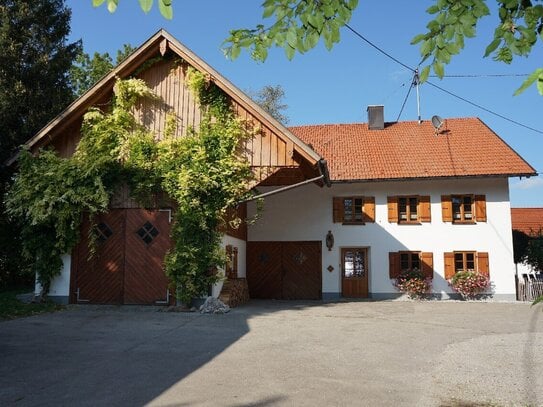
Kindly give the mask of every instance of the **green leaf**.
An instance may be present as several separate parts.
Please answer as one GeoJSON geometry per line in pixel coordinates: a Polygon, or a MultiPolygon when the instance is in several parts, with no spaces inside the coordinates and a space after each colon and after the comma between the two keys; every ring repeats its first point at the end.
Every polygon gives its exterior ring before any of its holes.
{"type": "Polygon", "coordinates": [[[540,90],[540,83],[543,79],[543,68],[538,68],[531,74],[530,74],[520,87],[514,92],[515,97],[523,92],[529,87],[537,80],[538,80],[538,90],[540,90]]]}
{"type": "Polygon", "coordinates": [[[431,66],[427,65],[422,70],[419,76],[419,81],[422,83],[424,83],[427,79],[429,75],[430,71],[430,67],[431,66]]]}
{"type": "Polygon", "coordinates": [[[542,74],[541,72],[537,81],[537,86],[536,84],[539,94],[543,96],[543,71],[542,74]]]}
{"type": "Polygon", "coordinates": [[[263,14],[263,18],[267,18],[273,15],[277,7],[275,4],[270,4],[264,8],[263,14]]]}
{"type": "Polygon", "coordinates": [[[103,4],[106,0],[92,0],[92,3],[93,7],[98,7],[103,4]]]}
{"type": "Polygon", "coordinates": [[[424,34],[419,34],[412,39],[410,44],[413,45],[417,44],[418,43],[423,40],[427,36],[424,34]]]}
{"type": "Polygon", "coordinates": [[[288,45],[284,47],[286,55],[288,59],[288,60],[292,60],[295,54],[296,49],[287,44],[288,45]]]}
{"type": "Polygon", "coordinates": [[[116,11],[118,4],[118,0],[108,0],[108,4],[107,6],[108,10],[110,13],[114,13],[116,11]]]}
{"type": "Polygon", "coordinates": [[[444,65],[440,62],[436,60],[435,60],[432,65],[434,71],[439,78],[442,79],[444,75],[444,65]]]}
{"type": "Polygon", "coordinates": [[[441,10],[439,6],[437,5],[432,5],[425,11],[429,14],[435,14],[439,12],[441,10]]]}
{"type": "Polygon", "coordinates": [[[497,49],[501,42],[501,38],[495,38],[487,47],[485,51],[484,57],[488,57],[491,53],[497,49]]]}
{"type": "Polygon", "coordinates": [[[319,40],[319,34],[315,31],[313,30],[307,35],[306,40],[306,45],[308,49],[310,49],[314,48],[317,44],[319,40]]]}
{"type": "Polygon", "coordinates": [[[152,6],[153,2],[153,0],[139,0],[140,5],[142,9],[145,13],[148,13],[150,10],[152,6]]]}
{"type": "Polygon", "coordinates": [[[163,17],[169,20],[173,19],[173,9],[172,5],[171,0],[158,0],[159,10],[163,17]]]}
{"type": "Polygon", "coordinates": [[[298,41],[298,38],[296,28],[294,25],[291,25],[288,30],[286,38],[289,46],[295,49],[298,41]]]}
{"type": "Polygon", "coordinates": [[[425,56],[431,54],[435,46],[435,43],[433,39],[427,39],[429,40],[425,40],[422,44],[420,50],[421,55],[425,56]]]}

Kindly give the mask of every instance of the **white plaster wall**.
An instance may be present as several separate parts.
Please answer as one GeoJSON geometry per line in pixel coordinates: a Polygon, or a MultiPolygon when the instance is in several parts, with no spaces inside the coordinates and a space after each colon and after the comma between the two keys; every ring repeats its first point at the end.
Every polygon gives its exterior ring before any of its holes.
{"type": "MultiPolygon", "coordinates": [[[[432,252],[435,272],[433,283],[434,292],[444,294],[452,292],[444,278],[444,262],[443,253],[458,250],[471,250],[489,253],[489,267],[494,293],[498,295],[514,296],[515,290],[514,280],[515,268],[513,261],[508,179],[495,178],[479,179],[468,179],[333,184],[331,188],[320,188],[312,184],[266,198],[261,218],[248,229],[248,241],[273,241],[324,240],[329,229],[335,237],[335,246],[330,252],[323,246],[323,293],[337,293],[341,292],[340,247],[369,247],[369,275],[370,293],[392,293],[396,292],[389,278],[388,253],[401,250],[432,252]],[[471,225],[456,225],[442,222],[441,205],[441,194],[486,194],[487,221],[471,225]],[[432,222],[419,225],[401,225],[388,222],[387,195],[430,195],[432,222]],[[332,197],[350,195],[374,196],[376,203],[376,222],[363,225],[344,225],[332,222],[332,197]],[[330,264],[335,268],[331,273],[326,270],[330,264]]],[[[255,213],[255,207],[253,203],[249,207],[249,217],[255,213]]],[[[262,187],[261,192],[269,190],[262,187]]]]}
{"type": "MultiPolygon", "coordinates": [[[[50,290],[48,295],[52,297],[69,297],[70,283],[71,261],[71,255],[66,254],[62,256],[63,267],[60,274],[52,280],[50,290]]],[[[38,295],[42,292],[42,288],[38,281],[36,277],[35,288],[35,294],[38,295]]]]}
{"type": "MultiPolygon", "coordinates": [[[[227,245],[231,245],[238,248],[238,277],[246,277],[246,241],[226,235],[224,235],[222,239],[222,246],[224,249],[227,245]]],[[[212,295],[216,298],[219,296],[223,285],[223,281],[220,281],[212,287],[212,295]]],[[[219,268],[219,272],[223,278],[225,276],[225,272],[223,268],[219,268]]]]}

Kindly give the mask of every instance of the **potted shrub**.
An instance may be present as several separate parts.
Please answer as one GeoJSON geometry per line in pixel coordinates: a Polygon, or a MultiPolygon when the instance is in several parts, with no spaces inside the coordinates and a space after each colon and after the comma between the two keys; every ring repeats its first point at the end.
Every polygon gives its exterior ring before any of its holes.
{"type": "Polygon", "coordinates": [[[449,280],[449,284],[455,292],[457,292],[461,295],[463,299],[473,299],[477,297],[477,295],[485,291],[489,286],[490,281],[488,276],[473,270],[459,271],[449,280]]]}
{"type": "Polygon", "coordinates": [[[425,294],[429,292],[431,288],[431,284],[432,280],[430,278],[426,278],[422,272],[418,269],[414,269],[410,270],[405,270],[401,271],[400,275],[395,279],[394,285],[398,290],[407,294],[409,298],[416,299],[421,299],[425,294]]]}

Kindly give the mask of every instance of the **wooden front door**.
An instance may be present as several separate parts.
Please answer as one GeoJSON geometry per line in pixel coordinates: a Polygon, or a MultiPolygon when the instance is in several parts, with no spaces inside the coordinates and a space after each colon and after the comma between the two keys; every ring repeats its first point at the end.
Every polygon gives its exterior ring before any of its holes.
{"type": "Polygon", "coordinates": [[[89,240],[91,223],[87,218],[83,221],[81,229],[81,239],[73,253],[71,289],[72,294],[71,303],[116,304],[155,304],[165,302],[168,298],[168,280],[163,270],[163,259],[170,245],[170,230],[169,213],[161,211],[148,211],[141,209],[114,209],[107,213],[97,216],[94,225],[97,238],[95,253],[91,254],[89,247],[89,240]]]}
{"type": "Polygon", "coordinates": [[[365,248],[344,248],[341,250],[342,266],[342,296],[350,298],[366,298],[369,296],[368,281],[368,250],[365,248]]]}
{"type": "Polygon", "coordinates": [[[321,249],[322,243],[318,241],[300,242],[247,242],[247,280],[251,298],[280,299],[298,300],[303,299],[320,299],[322,286],[321,249]]]}

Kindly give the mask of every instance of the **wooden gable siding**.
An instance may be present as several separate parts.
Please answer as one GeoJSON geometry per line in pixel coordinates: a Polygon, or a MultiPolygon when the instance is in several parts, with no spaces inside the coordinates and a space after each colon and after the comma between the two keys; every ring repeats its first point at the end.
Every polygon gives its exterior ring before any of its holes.
{"type": "MultiPolygon", "coordinates": [[[[190,129],[197,129],[202,118],[203,111],[192,92],[188,87],[186,79],[188,64],[178,59],[164,59],[153,64],[147,69],[138,74],[160,99],[156,100],[142,100],[134,110],[135,117],[147,128],[155,134],[157,140],[163,139],[168,118],[173,116],[177,124],[174,137],[184,137],[190,129]]],[[[240,119],[244,121],[249,129],[254,129],[254,136],[245,142],[243,147],[255,175],[255,185],[265,180],[282,169],[293,169],[299,166],[298,161],[294,157],[294,146],[292,142],[284,140],[241,105],[232,100],[232,107],[240,119]]],[[[65,129],[61,135],[55,138],[52,144],[62,157],[68,157],[72,155],[80,139],[80,127],[83,120],[79,119],[65,129]]],[[[291,177],[289,182],[295,182],[301,177],[297,176],[295,180],[291,177]]],[[[280,185],[289,181],[280,179],[280,185]]]]}

